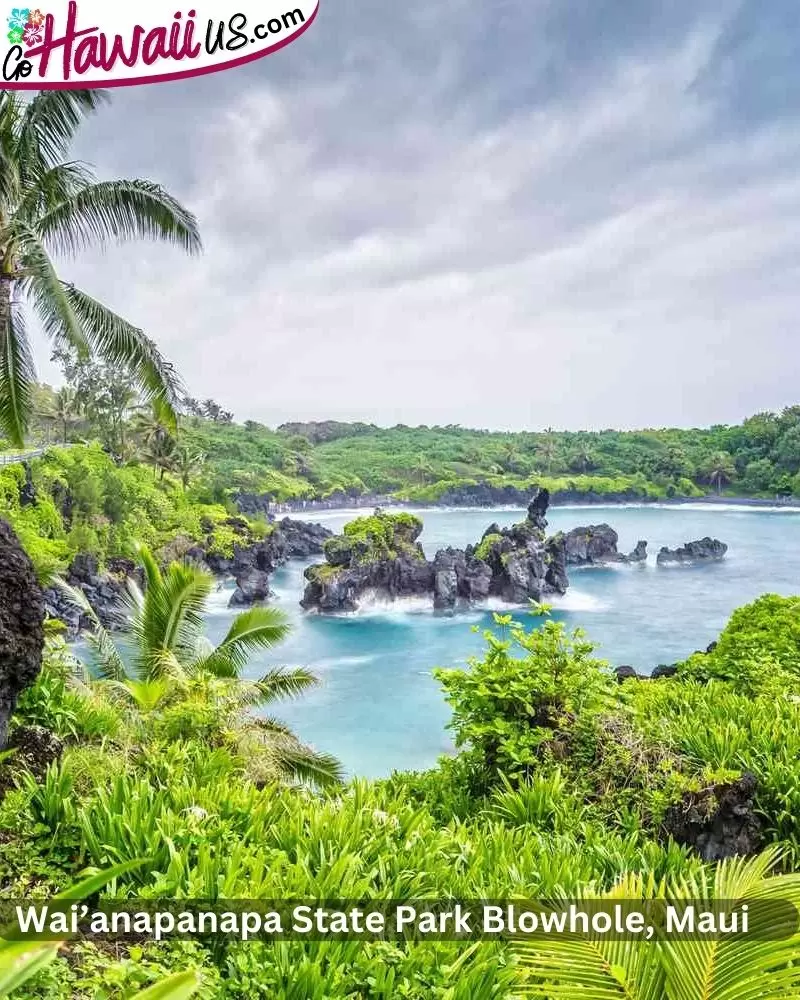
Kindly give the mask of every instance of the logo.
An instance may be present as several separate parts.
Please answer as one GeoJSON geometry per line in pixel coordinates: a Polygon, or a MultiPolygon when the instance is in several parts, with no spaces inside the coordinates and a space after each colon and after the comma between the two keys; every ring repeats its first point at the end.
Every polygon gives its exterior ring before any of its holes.
{"type": "Polygon", "coordinates": [[[302,35],[316,18],[320,0],[200,0],[184,11],[168,0],[140,0],[135,4],[109,4],[104,0],[60,0],[54,10],[54,0],[49,0],[48,9],[15,6],[8,13],[6,39],[0,35],[0,86],[10,89],[56,89],[124,86],[173,80],[229,69],[278,51],[302,35]]]}

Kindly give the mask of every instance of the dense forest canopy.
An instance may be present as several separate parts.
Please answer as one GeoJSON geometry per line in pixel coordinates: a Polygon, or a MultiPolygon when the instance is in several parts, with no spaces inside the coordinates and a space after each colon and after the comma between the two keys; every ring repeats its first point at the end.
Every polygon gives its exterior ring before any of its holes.
{"type": "Polygon", "coordinates": [[[240,424],[214,400],[185,399],[178,430],[168,427],[142,405],[133,385],[118,370],[61,357],[69,384],[57,392],[43,385],[37,388],[33,442],[72,442],[98,439],[118,463],[150,462],[165,476],[193,476],[199,455],[203,457],[202,479],[220,498],[225,490],[268,494],[277,502],[388,493],[410,501],[435,502],[456,487],[479,483],[528,489],[536,484],[608,495],[631,490],[642,497],[695,496],[709,492],[761,497],[800,496],[800,406],[752,416],[739,425],[689,429],[508,432],[466,429],[456,425],[382,428],[371,424],[330,421],[285,424],[274,430],[252,421],[240,424]]]}

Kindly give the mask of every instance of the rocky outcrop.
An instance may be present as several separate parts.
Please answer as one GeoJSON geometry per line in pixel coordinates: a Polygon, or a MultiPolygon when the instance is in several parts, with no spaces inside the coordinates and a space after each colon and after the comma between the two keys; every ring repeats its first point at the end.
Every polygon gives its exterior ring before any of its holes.
{"type": "Polygon", "coordinates": [[[746,856],[757,853],[762,845],[762,824],[755,807],[756,777],[746,772],[739,780],[730,783],[714,785],[699,792],[686,792],[680,802],[667,811],[663,824],[665,833],[679,843],[692,846],[705,861],[715,861],[738,855],[746,856]]]}
{"type": "Polygon", "coordinates": [[[325,542],[334,534],[322,525],[314,523],[294,520],[287,517],[277,522],[275,531],[283,539],[283,551],[286,558],[295,558],[304,559],[323,554],[325,542]]]}
{"type": "Polygon", "coordinates": [[[206,559],[212,571],[220,575],[233,575],[238,585],[230,601],[231,606],[248,606],[268,599],[270,595],[269,577],[279,567],[294,558],[307,559],[312,556],[323,554],[326,541],[332,537],[332,532],[320,525],[285,518],[276,524],[271,534],[264,540],[249,546],[236,546],[232,560],[206,559]]]}
{"type": "Polygon", "coordinates": [[[369,597],[386,600],[429,595],[433,588],[433,573],[429,563],[404,556],[395,559],[341,568],[332,572],[326,567],[311,567],[305,572],[308,582],[301,605],[308,610],[315,608],[322,612],[330,613],[354,611],[369,597]]]}
{"type": "MultiPolygon", "coordinates": [[[[121,627],[125,620],[125,602],[128,578],[132,578],[143,587],[143,574],[141,568],[133,561],[121,558],[110,560],[106,571],[101,574],[97,558],[91,554],[79,553],[73,560],[65,576],[66,582],[82,592],[104,626],[113,630],[121,627]]],[[[91,620],[78,609],[58,587],[48,587],[44,593],[45,611],[47,618],[58,619],[65,624],[68,636],[73,638],[93,625],[91,620]]]]}
{"type": "Polygon", "coordinates": [[[463,550],[448,548],[437,553],[433,562],[434,584],[434,608],[438,610],[454,609],[458,604],[470,604],[487,600],[490,593],[492,581],[492,571],[486,562],[473,556],[468,557],[463,550]]]}
{"type": "Polygon", "coordinates": [[[38,779],[43,779],[49,766],[61,757],[65,748],[64,741],[49,730],[40,726],[16,727],[8,741],[8,749],[14,751],[12,761],[15,767],[20,766],[38,779]]]}
{"type": "Polygon", "coordinates": [[[237,586],[229,601],[229,607],[248,607],[254,604],[266,601],[272,594],[269,584],[269,573],[254,567],[248,567],[239,571],[235,577],[237,586]]]}
{"type": "Polygon", "coordinates": [[[9,525],[0,519],[0,750],[6,745],[9,722],[20,693],[34,682],[41,668],[42,653],[44,642],[44,605],[42,592],[31,562],[9,525]]]}
{"type": "Polygon", "coordinates": [[[466,548],[466,560],[477,559],[488,565],[491,575],[489,594],[511,604],[522,604],[529,600],[541,601],[547,593],[564,593],[568,585],[566,574],[566,551],[562,535],[548,541],[545,534],[547,523],[545,516],[549,503],[549,494],[545,489],[537,492],[529,506],[526,520],[503,530],[496,523],[490,526],[477,546],[466,548]]]}
{"type": "Polygon", "coordinates": [[[330,613],[355,611],[365,599],[372,596],[385,600],[430,595],[434,588],[434,571],[418,541],[423,529],[422,521],[410,514],[388,514],[378,510],[372,517],[357,519],[346,526],[344,534],[330,538],[324,545],[326,563],[309,567],[305,573],[307,584],[301,604],[304,608],[330,613]]]}
{"type": "Polygon", "coordinates": [[[567,566],[593,566],[617,563],[637,563],[647,561],[647,541],[639,541],[634,551],[628,555],[618,552],[618,534],[609,524],[601,524],[575,528],[563,535],[566,561],[567,566]]]}
{"type": "Polygon", "coordinates": [[[657,565],[662,566],[673,564],[686,564],[721,561],[728,551],[728,546],[719,540],[706,537],[704,539],[688,542],[682,547],[673,550],[663,546],[657,557],[657,565]]]}
{"type": "Polygon", "coordinates": [[[492,524],[479,543],[464,550],[450,548],[439,551],[432,562],[428,562],[418,541],[423,522],[409,514],[388,515],[377,511],[374,517],[350,522],[343,535],[330,538],[325,544],[326,563],[310,567],[306,572],[307,585],[302,604],[305,608],[328,612],[355,610],[366,593],[387,600],[412,596],[429,596],[437,610],[449,610],[463,604],[480,603],[492,595],[511,604],[523,604],[530,600],[541,601],[545,594],[564,593],[568,586],[563,536],[548,540],[545,533],[549,496],[546,490],[538,491],[529,506],[527,520],[506,529],[492,524]]]}

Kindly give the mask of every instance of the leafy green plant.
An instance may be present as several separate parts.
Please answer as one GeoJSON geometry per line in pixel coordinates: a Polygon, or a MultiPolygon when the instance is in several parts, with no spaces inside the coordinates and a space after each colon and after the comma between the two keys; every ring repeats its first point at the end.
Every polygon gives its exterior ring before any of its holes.
{"type": "MultiPolygon", "coordinates": [[[[554,935],[518,942],[514,947],[520,957],[520,989],[523,995],[554,1000],[650,1000],[794,1000],[800,988],[800,934],[795,927],[790,930],[777,926],[773,940],[763,933],[674,937],[654,936],[650,941],[641,935],[612,939],[598,935],[554,935]]],[[[770,875],[780,856],[774,849],[752,859],[732,859],[696,876],[678,878],[661,885],[639,876],[625,878],[603,898],[608,901],[664,899],[672,905],[691,904],[711,911],[716,900],[726,907],[756,902],[800,906],[800,875],[770,875]]]]}
{"type": "Polygon", "coordinates": [[[576,736],[581,718],[591,720],[581,738],[591,742],[592,719],[614,699],[614,685],[603,663],[592,658],[593,647],[578,631],[568,638],[562,624],[547,620],[542,626],[527,630],[510,616],[494,615],[501,634],[488,629],[484,634],[488,649],[484,659],[473,658],[469,670],[438,670],[435,674],[442,684],[454,713],[451,725],[458,747],[467,747],[479,781],[490,785],[501,773],[519,780],[531,776],[542,762],[552,758],[557,749],[560,730],[569,724],[576,736]]]}
{"type": "Polygon", "coordinates": [[[214,578],[195,566],[173,563],[164,573],[145,546],[139,552],[146,579],[144,592],[129,580],[130,602],[121,644],[116,642],[100,621],[82,592],[61,581],[60,588],[94,625],[87,638],[93,654],[94,670],[99,676],[95,689],[143,714],[161,713],[153,721],[158,733],[175,739],[201,730],[210,741],[230,730],[247,756],[257,751],[263,777],[296,779],[320,786],[335,784],[341,780],[341,768],[335,758],[303,745],[287,727],[269,718],[252,719],[247,713],[285,697],[298,695],[316,683],[316,678],[305,669],[274,669],[257,681],[245,681],[240,677],[251,656],[280,642],[289,631],[285,615],[272,608],[256,607],[237,615],[220,644],[212,646],[204,634],[204,615],[214,578]]]}

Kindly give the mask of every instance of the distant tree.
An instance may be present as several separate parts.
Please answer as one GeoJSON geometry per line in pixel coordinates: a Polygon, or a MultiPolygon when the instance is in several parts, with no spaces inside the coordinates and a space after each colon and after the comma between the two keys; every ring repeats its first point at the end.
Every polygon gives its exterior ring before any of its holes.
{"type": "Polygon", "coordinates": [[[218,403],[209,397],[202,404],[202,411],[204,416],[208,419],[214,422],[218,422],[222,413],[222,409],[218,403]]]}
{"type": "Polygon", "coordinates": [[[537,455],[541,460],[548,475],[552,475],[554,463],[558,454],[558,447],[557,440],[552,428],[548,428],[544,439],[539,444],[537,448],[537,455]]]}
{"type": "Polygon", "coordinates": [[[708,461],[705,467],[704,474],[707,482],[716,490],[717,494],[721,493],[722,487],[730,483],[736,475],[736,469],[731,455],[726,452],[719,452],[712,456],[708,461]]]}
{"type": "Polygon", "coordinates": [[[140,400],[133,378],[123,367],[83,357],[78,352],[65,348],[59,348],[51,358],[62,366],[68,388],[74,393],[74,404],[86,420],[89,433],[97,436],[108,452],[121,460],[128,457],[126,432],[128,419],[140,400]]]}
{"type": "Polygon", "coordinates": [[[79,402],[76,391],[67,385],[56,391],[54,402],[53,416],[61,428],[61,439],[64,444],[68,439],[69,428],[80,421],[81,417],[79,402]]]}
{"type": "Polygon", "coordinates": [[[414,464],[414,474],[419,485],[424,485],[433,473],[433,467],[429,459],[424,453],[420,452],[416,457],[414,464]]]}
{"type": "Polygon", "coordinates": [[[202,470],[206,461],[206,455],[201,452],[194,451],[183,445],[176,448],[171,460],[170,470],[179,478],[185,491],[190,485],[192,478],[202,470]]]}
{"type": "Polygon", "coordinates": [[[515,441],[508,441],[503,444],[502,448],[504,457],[503,461],[506,471],[512,474],[520,472],[520,464],[521,456],[519,448],[515,441]]]}
{"type": "Polygon", "coordinates": [[[587,446],[583,445],[576,448],[569,457],[567,463],[570,471],[577,472],[585,474],[596,468],[598,464],[595,453],[587,446]]]}
{"type": "Polygon", "coordinates": [[[782,470],[792,475],[800,471],[800,423],[790,427],[779,439],[775,452],[776,460],[782,470]]]}

